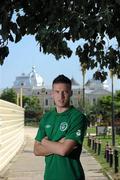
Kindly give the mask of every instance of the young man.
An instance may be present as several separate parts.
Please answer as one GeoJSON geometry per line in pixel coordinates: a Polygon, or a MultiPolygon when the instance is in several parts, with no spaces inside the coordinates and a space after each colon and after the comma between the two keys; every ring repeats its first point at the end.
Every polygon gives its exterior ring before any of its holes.
{"type": "Polygon", "coordinates": [[[64,76],[65,75],[60,75],[55,79],[54,80],[52,86],[52,95],[54,102],[56,106],[54,110],[52,110],[44,115],[40,122],[40,124],[35,140],[36,140],[34,146],[34,154],[38,156],[45,156],[46,167],[45,168],[44,180],[83,180],[85,179],[84,174],[84,172],[80,162],[80,156],[82,148],[83,139],[86,131],[87,125],[87,121],[85,115],[76,109],[72,106],[70,106],[70,98],[72,94],[71,85],[71,80],[64,76]]]}

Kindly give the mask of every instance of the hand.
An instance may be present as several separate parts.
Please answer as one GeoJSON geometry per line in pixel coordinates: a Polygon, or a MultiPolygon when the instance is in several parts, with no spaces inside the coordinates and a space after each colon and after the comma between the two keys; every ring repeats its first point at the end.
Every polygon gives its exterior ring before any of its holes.
{"type": "Polygon", "coordinates": [[[48,140],[48,137],[46,136],[42,139],[41,144],[43,145],[45,140],[48,140]]]}
{"type": "Polygon", "coordinates": [[[62,138],[57,142],[64,143],[65,139],[66,138],[62,138]]]}
{"type": "MultiPolygon", "coordinates": [[[[58,142],[63,143],[65,142],[65,138],[61,138],[58,142]]],[[[73,149],[73,150],[77,148],[79,146],[75,145],[73,149]]]]}
{"type": "Polygon", "coordinates": [[[47,139],[48,141],[48,137],[46,136],[42,139],[47,139]]]}

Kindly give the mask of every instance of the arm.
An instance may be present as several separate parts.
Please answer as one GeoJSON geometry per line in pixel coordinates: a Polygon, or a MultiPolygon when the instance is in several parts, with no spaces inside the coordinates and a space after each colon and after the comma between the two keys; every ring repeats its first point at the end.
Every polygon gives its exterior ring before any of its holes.
{"type": "Polygon", "coordinates": [[[34,154],[37,156],[46,156],[52,154],[52,153],[43,146],[39,141],[35,141],[34,146],[34,154]]]}
{"type": "Polygon", "coordinates": [[[72,151],[76,146],[76,142],[74,140],[70,140],[66,139],[68,140],[63,140],[63,139],[57,142],[49,141],[51,140],[46,139],[46,137],[42,139],[41,143],[45,149],[49,150],[47,151],[54,153],[52,154],[57,154],[63,156],[68,155],[71,151],[72,153],[72,151]]]}

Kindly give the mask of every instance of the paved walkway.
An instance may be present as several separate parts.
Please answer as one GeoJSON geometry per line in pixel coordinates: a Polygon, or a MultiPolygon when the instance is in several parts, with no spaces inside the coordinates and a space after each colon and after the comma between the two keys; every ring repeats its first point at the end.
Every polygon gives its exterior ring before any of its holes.
{"type": "MultiPolygon", "coordinates": [[[[25,130],[25,136],[26,142],[25,144],[18,154],[13,159],[7,168],[7,170],[0,174],[0,180],[43,180],[44,164],[44,157],[35,157],[33,153],[33,144],[35,135],[37,131],[37,128],[30,128],[26,127],[25,130]]],[[[82,152],[81,161],[85,171],[86,179],[87,180],[107,180],[108,178],[103,175],[101,171],[101,167],[96,161],[93,157],[86,153],[86,151],[84,151],[82,152]]]]}

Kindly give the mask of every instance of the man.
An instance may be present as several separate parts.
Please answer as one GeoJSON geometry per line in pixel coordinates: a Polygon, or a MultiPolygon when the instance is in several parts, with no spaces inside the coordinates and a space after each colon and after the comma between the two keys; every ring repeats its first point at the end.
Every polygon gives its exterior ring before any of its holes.
{"type": "Polygon", "coordinates": [[[55,109],[52,110],[44,115],[40,122],[40,124],[35,140],[36,140],[34,146],[34,154],[38,156],[45,156],[46,167],[45,168],[44,180],[83,180],[85,179],[84,174],[84,172],[79,159],[81,153],[83,140],[87,126],[87,121],[85,115],[76,109],[72,106],[70,106],[70,98],[72,94],[71,85],[71,80],[63,75],[59,75],[56,79],[54,79],[52,86],[52,95],[54,102],[56,106],[55,109]]]}

